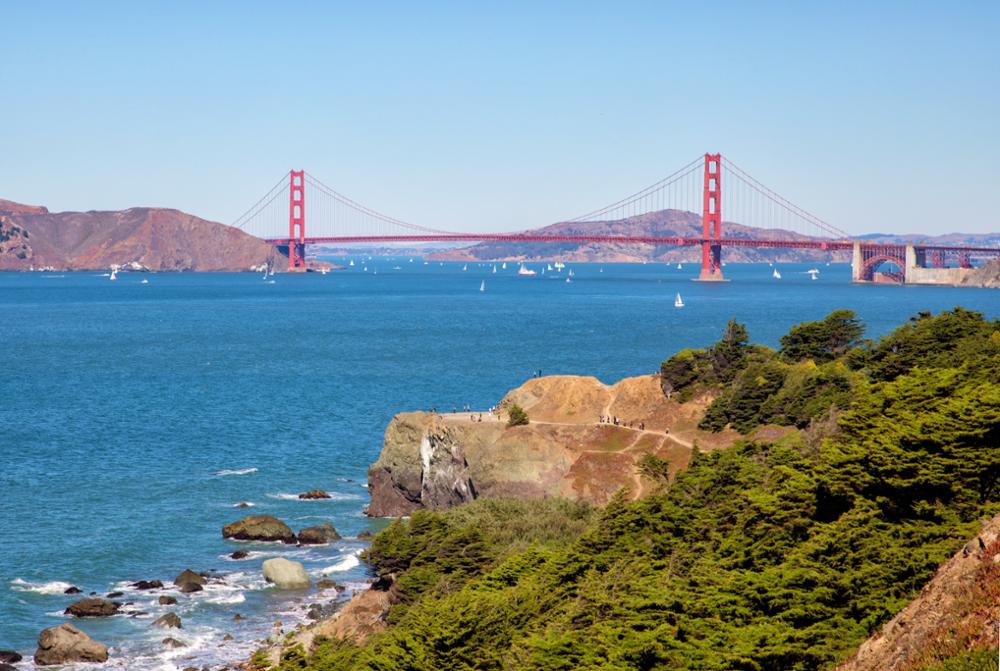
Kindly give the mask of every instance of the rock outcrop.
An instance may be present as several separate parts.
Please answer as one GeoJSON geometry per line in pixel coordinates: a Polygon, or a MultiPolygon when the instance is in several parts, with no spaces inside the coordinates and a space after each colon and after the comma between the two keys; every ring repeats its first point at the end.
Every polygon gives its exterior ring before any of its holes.
{"type": "Polygon", "coordinates": [[[155,626],[165,628],[182,628],[182,622],[180,617],[174,613],[167,613],[153,621],[152,626],[155,626]]]}
{"type": "Polygon", "coordinates": [[[281,589],[304,589],[310,587],[311,581],[302,564],[298,562],[279,557],[270,559],[263,562],[263,573],[266,580],[281,589]]]}
{"type": "Polygon", "coordinates": [[[264,541],[272,542],[278,541],[288,544],[296,543],[296,537],[292,530],[282,521],[270,515],[253,515],[224,526],[222,533],[223,537],[239,540],[264,541]]]}
{"type": "Polygon", "coordinates": [[[984,645],[995,651],[997,647],[997,623],[1000,619],[1000,605],[995,596],[1000,587],[1000,514],[989,520],[985,520],[981,532],[940,567],[933,578],[923,588],[919,596],[885,624],[846,661],[837,667],[835,671],[894,671],[934,665],[936,655],[942,658],[962,652],[971,647],[984,645]]]}
{"type": "Polygon", "coordinates": [[[77,601],[71,604],[64,612],[75,617],[105,617],[117,614],[120,608],[120,604],[109,600],[98,598],[90,598],[77,601]]]}
{"type": "Polygon", "coordinates": [[[318,544],[324,544],[336,540],[340,540],[341,536],[332,525],[328,523],[320,525],[301,529],[298,535],[298,542],[303,545],[318,544]]]}
{"type": "Polygon", "coordinates": [[[54,665],[81,662],[100,663],[106,662],[108,658],[108,646],[94,640],[71,624],[63,624],[58,626],[43,630],[39,636],[38,647],[34,655],[35,664],[41,666],[54,665]]]}
{"type": "Polygon", "coordinates": [[[629,487],[639,497],[651,483],[643,480],[637,462],[648,453],[670,462],[673,472],[687,464],[695,440],[703,451],[729,445],[739,436],[735,432],[709,433],[696,429],[710,398],[701,398],[682,404],[665,398],[657,376],[630,377],[610,386],[592,377],[560,376],[532,379],[504,396],[497,416],[462,413],[444,415],[429,413],[404,413],[397,415],[386,429],[382,452],[369,471],[371,502],[367,513],[372,516],[400,516],[421,508],[444,508],[482,496],[537,498],[556,496],[605,504],[621,487],[629,487]],[[515,403],[528,412],[529,425],[507,427],[505,409],[515,403]]]}
{"type": "Polygon", "coordinates": [[[967,286],[987,288],[1000,288],[1000,259],[996,259],[991,261],[983,266],[972,271],[965,276],[962,281],[962,286],[967,286]]]}
{"type": "Polygon", "coordinates": [[[309,500],[330,499],[331,497],[328,493],[320,489],[314,489],[307,492],[299,494],[298,498],[302,500],[309,500]]]}

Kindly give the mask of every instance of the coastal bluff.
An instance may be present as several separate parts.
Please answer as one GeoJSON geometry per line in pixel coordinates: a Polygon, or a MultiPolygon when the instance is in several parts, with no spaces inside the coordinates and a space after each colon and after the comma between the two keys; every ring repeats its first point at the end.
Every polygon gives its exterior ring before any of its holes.
{"type": "Polygon", "coordinates": [[[671,477],[689,462],[694,444],[703,452],[731,445],[740,435],[732,429],[713,434],[696,428],[712,398],[704,395],[683,403],[666,398],[657,374],[624,379],[610,386],[591,376],[554,376],[533,378],[505,395],[494,414],[473,412],[452,413],[408,412],[396,415],[386,429],[381,454],[367,474],[371,501],[366,514],[375,517],[403,516],[419,509],[442,509],[483,496],[528,499],[557,497],[603,504],[625,486],[636,499],[656,483],[644,477],[640,462],[648,454],[668,463],[671,477]],[[515,404],[527,411],[529,424],[507,427],[507,410],[515,404]],[[600,421],[602,417],[618,418],[618,424],[600,421]]]}

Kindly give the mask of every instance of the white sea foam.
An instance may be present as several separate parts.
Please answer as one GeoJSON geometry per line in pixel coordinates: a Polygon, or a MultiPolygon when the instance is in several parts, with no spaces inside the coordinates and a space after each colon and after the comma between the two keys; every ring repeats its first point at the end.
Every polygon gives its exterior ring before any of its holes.
{"type": "Polygon", "coordinates": [[[230,470],[221,470],[216,472],[215,475],[218,476],[245,475],[253,473],[258,471],[258,468],[254,467],[249,467],[249,468],[230,470]]]}
{"type": "Polygon", "coordinates": [[[329,492],[329,498],[311,499],[300,499],[298,494],[281,492],[276,493],[269,493],[266,495],[270,498],[282,500],[294,500],[306,502],[316,502],[346,500],[356,500],[360,498],[358,495],[350,494],[346,494],[335,492],[329,492]]]}
{"type": "Polygon", "coordinates": [[[360,565],[360,560],[358,556],[360,549],[333,565],[324,568],[320,570],[321,574],[326,575],[334,573],[347,571],[360,565]]]}
{"type": "Polygon", "coordinates": [[[224,594],[205,599],[205,603],[222,605],[237,604],[245,602],[246,598],[243,592],[236,592],[228,595],[224,594]]]}
{"type": "Polygon", "coordinates": [[[16,578],[10,582],[12,590],[24,592],[31,592],[49,595],[62,594],[72,586],[70,583],[61,581],[54,581],[43,583],[35,583],[18,578],[16,578]]]}

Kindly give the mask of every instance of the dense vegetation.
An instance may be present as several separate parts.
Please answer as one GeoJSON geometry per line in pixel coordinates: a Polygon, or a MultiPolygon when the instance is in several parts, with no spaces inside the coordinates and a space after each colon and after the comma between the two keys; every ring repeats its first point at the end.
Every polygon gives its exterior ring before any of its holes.
{"type": "Polygon", "coordinates": [[[507,426],[511,427],[529,424],[529,418],[527,413],[519,404],[513,404],[508,411],[508,417],[507,426]]]}
{"type": "MultiPolygon", "coordinates": [[[[1000,511],[1000,324],[958,308],[937,316],[922,314],[878,342],[861,342],[861,326],[847,310],[790,330],[778,351],[748,344],[746,329],[733,322],[715,347],[678,353],[663,364],[664,390],[681,395],[721,389],[705,422],[748,430],[765,421],[810,427],[770,444],[746,440],[729,449],[693,456],[691,464],[669,484],[655,457],[641,462],[646,477],[663,477],[662,491],[633,502],[623,491],[601,511],[559,501],[528,503],[485,501],[439,513],[424,512],[390,526],[375,539],[368,555],[382,585],[392,585],[400,600],[390,611],[391,627],[361,645],[325,640],[309,658],[289,652],[282,669],[472,670],[675,669],[771,671],[831,668],[911,599],[943,560],[962,546],[982,516],[1000,511]]],[[[957,669],[986,660],[986,653],[961,649],[928,656],[924,669],[957,669]]]]}

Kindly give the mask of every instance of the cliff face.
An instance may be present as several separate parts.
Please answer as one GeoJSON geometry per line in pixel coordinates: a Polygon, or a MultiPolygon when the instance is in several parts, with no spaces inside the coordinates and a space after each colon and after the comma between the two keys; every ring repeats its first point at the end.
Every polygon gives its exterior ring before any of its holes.
{"type": "Polygon", "coordinates": [[[276,249],[260,240],[232,227],[198,218],[176,210],[156,208],[133,208],[122,211],[103,211],[50,213],[45,208],[0,201],[0,269],[21,270],[46,266],[65,270],[99,269],[136,262],[151,270],[240,271],[268,261],[278,264],[276,249]]]}
{"type": "Polygon", "coordinates": [[[968,286],[988,288],[1000,288],[1000,259],[996,259],[968,273],[962,282],[962,286],[968,286]]]}
{"type": "Polygon", "coordinates": [[[919,596],[882,627],[879,632],[863,644],[851,658],[837,667],[836,671],[911,671],[937,666],[938,662],[959,656],[970,649],[985,647],[995,650],[997,645],[997,623],[1000,618],[1000,602],[996,599],[1000,589],[1000,514],[990,520],[985,520],[981,532],[939,568],[933,579],[925,585],[919,596]]]}
{"type": "Polygon", "coordinates": [[[561,497],[604,504],[622,487],[629,487],[634,498],[644,493],[651,484],[642,477],[638,462],[647,453],[669,462],[672,473],[688,465],[694,440],[704,451],[730,445],[738,435],[731,431],[715,434],[696,429],[709,400],[704,398],[683,404],[665,399],[657,376],[627,378],[609,387],[593,377],[557,376],[533,379],[507,394],[499,406],[505,409],[515,402],[528,412],[530,424],[507,428],[505,411],[496,416],[462,413],[455,414],[403,413],[395,417],[386,430],[382,452],[369,471],[369,487],[372,499],[367,513],[372,516],[400,516],[421,508],[444,508],[482,496],[526,498],[561,497]],[[619,426],[598,421],[600,416],[619,417],[619,426]]]}

